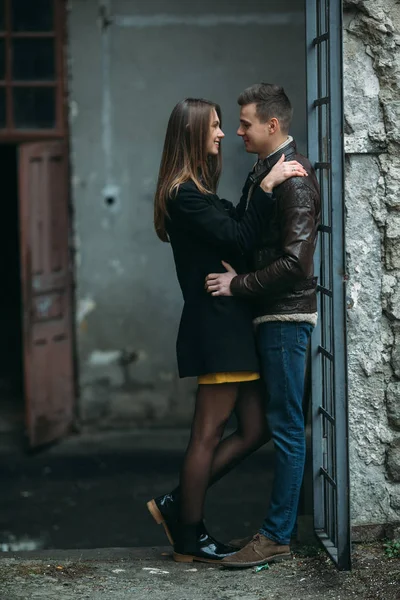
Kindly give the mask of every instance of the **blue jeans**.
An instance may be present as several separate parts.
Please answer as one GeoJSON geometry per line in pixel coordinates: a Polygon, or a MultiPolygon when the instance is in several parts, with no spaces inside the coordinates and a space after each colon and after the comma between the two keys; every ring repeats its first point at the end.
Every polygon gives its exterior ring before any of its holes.
{"type": "Polygon", "coordinates": [[[305,368],[307,347],[313,328],[311,324],[299,322],[267,322],[259,325],[257,329],[257,344],[260,355],[262,375],[267,390],[267,418],[275,449],[274,479],[269,507],[264,521],[259,533],[281,544],[288,544],[296,522],[298,504],[305,463],[305,442],[304,419],[302,405],[304,389],[305,368]]]}

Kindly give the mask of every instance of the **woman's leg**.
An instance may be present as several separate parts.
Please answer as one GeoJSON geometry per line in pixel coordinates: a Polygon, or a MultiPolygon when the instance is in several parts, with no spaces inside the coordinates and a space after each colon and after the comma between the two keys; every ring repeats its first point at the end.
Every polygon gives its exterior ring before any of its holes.
{"type": "Polygon", "coordinates": [[[223,434],[225,426],[235,406],[239,387],[238,383],[227,383],[224,384],[199,385],[197,393],[196,403],[189,444],[185,456],[181,472],[180,483],[180,523],[185,524],[192,524],[199,523],[203,517],[203,510],[206,491],[209,485],[211,470],[216,450],[223,434]]]}
{"type": "Polygon", "coordinates": [[[234,409],[237,421],[237,430],[220,442],[216,450],[212,466],[209,485],[214,484],[244,459],[271,439],[271,435],[267,424],[264,397],[261,381],[240,383],[239,397],[234,409]]]}
{"type": "Polygon", "coordinates": [[[187,449],[181,474],[180,486],[170,493],[151,500],[147,505],[155,521],[163,524],[169,540],[172,544],[181,536],[176,528],[179,522],[189,525],[199,523],[203,517],[203,510],[205,495],[208,486],[214,483],[250,454],[270,439],[270,434],[266,423],[263,396],[259,382],[250,382],[238,384],[199,385],[190,441],[187,449]],[[233,408],[237,418],[237,430],[221,442],[223,431],[233,408]]]}

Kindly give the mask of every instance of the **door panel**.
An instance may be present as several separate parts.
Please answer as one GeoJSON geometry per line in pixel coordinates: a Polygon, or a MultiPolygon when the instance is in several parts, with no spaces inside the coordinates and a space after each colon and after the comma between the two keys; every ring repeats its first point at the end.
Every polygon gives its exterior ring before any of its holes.
{"type": "Polygon", "coordinates": [[[62,142],[45,142],[21,145],[19,151],[19,164],[23,316],[23,344],[27,431],[30,445],[34,447],[54,441],[67,433],[72,424],[74,401],[74,382],[72,350],[71,295],[71,274],[68,245],[68,157],[66,144],[62,142]]]}

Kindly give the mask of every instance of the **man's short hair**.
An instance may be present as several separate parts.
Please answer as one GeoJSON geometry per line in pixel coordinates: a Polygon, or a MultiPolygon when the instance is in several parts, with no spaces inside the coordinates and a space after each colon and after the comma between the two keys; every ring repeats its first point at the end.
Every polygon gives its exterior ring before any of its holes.
{"type": "Polygon", "coordinates": [[[293,110],[290,102],[283,88],[279,85],[266,83],[258,83],[247,88],[239,95],[238,102],[239,106],[245,106],[254,103],[256,104],[256,114],[261,123],[265,123],[270,119],[274,117],[278,119],[280,123],[281,129],[284,133],[288,133],[293,113],[293,110]]]}

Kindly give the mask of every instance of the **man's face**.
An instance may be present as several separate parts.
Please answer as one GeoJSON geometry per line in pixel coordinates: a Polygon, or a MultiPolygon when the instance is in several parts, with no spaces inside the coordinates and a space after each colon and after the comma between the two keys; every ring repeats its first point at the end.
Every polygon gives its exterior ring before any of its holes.
{"type": "Polygon", "coordinates": [[[256,104],[252,103],[241,107],[240,114],[240,125],[236,133],[242,138],[247,152],[257,154],[262,156],[270,143],[270,122],[262,123],[260,122],[256,113],[256,104]]]}

